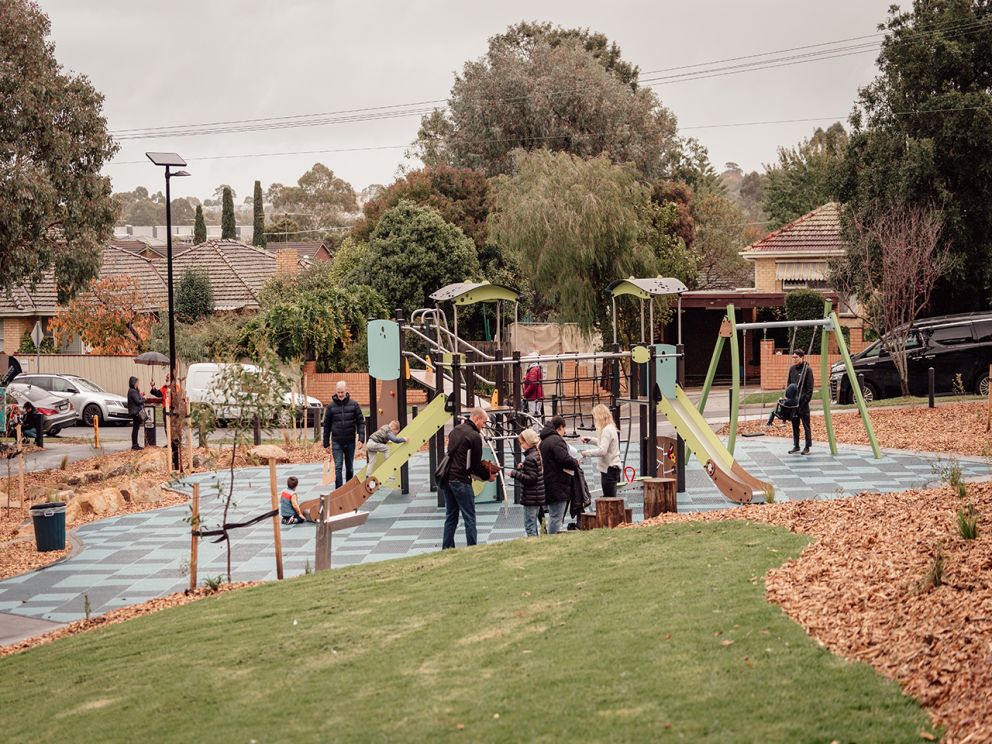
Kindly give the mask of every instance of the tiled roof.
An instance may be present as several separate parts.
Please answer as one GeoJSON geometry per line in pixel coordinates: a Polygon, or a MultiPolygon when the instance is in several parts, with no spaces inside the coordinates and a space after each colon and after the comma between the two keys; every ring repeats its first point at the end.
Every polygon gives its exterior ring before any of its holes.
{"type": "Polygon", "coordinates": [[[326,244],[320,241],[314,242],[268,242],[267,249],[273,252],[284,249],[294,249],[298,252],[300,259],[308,259],[313,260],[315,253],[322,247],[326,248],[326,244]]]}
{"type": "MultiPolygon", "coordinates": [[[[258,307],[258,295],[262,287],[276,272],[276,258],[273,252],[232,240],[211,240],[189,248],[174,256],[173,264],[174,282],[177,286],[187,266],[207,271],[213,291],[216,310],[232,310],[258,307]]],[[[162,259],[154,260],[164,274],[166,262],[162,259]]]]}
{"type": "MultiPolygon", "coordinates": [[[[174,286],[178,287],[185,269],[190,266],[205,270],[210,278],[217,310],[232,310],[258,307],[258,294],[265,282],[276,273],[276,259],[274,253],[235,241],[225,240],[213,240],[173,253],[174,286]]],[[[148,300],[147,310],[165,309],[167,303],[167,263],[165,258],[148,258],[115,240],[104,248],[99,277],[130,275],[137,279],[148,300]]],[[[54,315],[59,309],[53,271],[49,272],[35,288],[17,287],[6,293],[0,292],[0,316],[31,315],[54,315]]]]}
{"type": "Polygon", "coordinates": [[[138,238],[118,239],[116,238],[111,241],[110,245],[128,251],[132,253],[145,255],[151,257],[159,256],[163,258],[166,254],[164,246],[152,241],[148,239],[138,238]]]}
{"type": "Polygon", "coordinates": [[[762,254],[793,254],[813,257],[827,255],[836,255],[844,251],[846,246],[841,233],[840,206],[832,201],[783,226],[741,251],[741,255],[752,259],[762,254]]]}

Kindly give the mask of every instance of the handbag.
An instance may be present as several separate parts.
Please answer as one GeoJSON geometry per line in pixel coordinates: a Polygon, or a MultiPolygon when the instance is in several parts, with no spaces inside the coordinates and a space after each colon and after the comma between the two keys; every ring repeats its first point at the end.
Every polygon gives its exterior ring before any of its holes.
{"type": "Polygon", "coordinates": [[[451,462],[449,454],[445,454],[445,455],[438,464],[435,473],[437,480],[446,480],[450,469],[451,462]]]}

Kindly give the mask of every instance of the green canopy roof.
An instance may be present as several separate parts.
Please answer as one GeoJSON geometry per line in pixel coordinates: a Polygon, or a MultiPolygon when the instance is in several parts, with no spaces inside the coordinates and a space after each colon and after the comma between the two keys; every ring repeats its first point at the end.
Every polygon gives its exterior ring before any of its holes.
{"type": "Polygon", "coordinates": [[[624,280],[619,280],[610,284],[607,289],[615,297],[626,295],[631,295],[643,299],[648,299],[652,297],[670,295],[679,295],[687,291],[687,287],[678,279],[669,277],[641,278],[631,278],[624,280]]]}
{"type": "Polygon", "coordinates": [[[519,292],[512,288],[487,282],[476,283],[462,282],[447,285],[429,295],[430,299],[437,301],[449,301],[457,305],[469,305],[481,302],[510,301],[518,302],[519,292]]]}

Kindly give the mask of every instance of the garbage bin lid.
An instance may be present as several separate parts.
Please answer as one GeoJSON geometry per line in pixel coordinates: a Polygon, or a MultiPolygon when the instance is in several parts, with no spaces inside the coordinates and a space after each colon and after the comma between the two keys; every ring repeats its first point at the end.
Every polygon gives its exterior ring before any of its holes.
{"type": "Polygon", "coordinates": [[[66,511],[66,502],[47,502],[44,503],[32,505],[29,509],[33,516],[41,513],[48,517],[48,511],[52,514],[62,513],[66,511]]]}

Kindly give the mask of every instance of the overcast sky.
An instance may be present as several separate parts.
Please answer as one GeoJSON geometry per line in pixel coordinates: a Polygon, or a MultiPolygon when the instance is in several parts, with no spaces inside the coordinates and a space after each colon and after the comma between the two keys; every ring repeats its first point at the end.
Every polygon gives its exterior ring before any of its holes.
{"type": "MultiPolygon", "coordinates": [[[[332,0],[172,0],[165,2],[110,0],[40,0],[51,21],[57,59],[66,67],[88,76],[106,98],[104,110],[111,130],[297,115],[397,104],[445,98],[463,62],[483,55],[489,37],[524,19],[598,30],[619,44],[625,59],[650,71],[869,35],[885,18],[889,0],[795,0],[610,2],[502,0],[498,2],[339,2],[332,0]]],[[[241,200],[251,192],[253,181],[292,183],[315,162],[323,162],[359,190],[372,183],[390,183],[401,166],[417,167],[404,157],[404,147],[415,138],[418,116],[267,131],[148,139],[125,142],[109,169],[115,191],[162,188],[162,173],[143,158],[146,150],[172,150],[186,156],[193,177],[175,180],[173,194],[209,197],[219,183],[231,184],[241,200]],[[364,151],[284,154],[304,150],[384,148],[364,151]],[[216,159],[229,154],[252,157],[216,159]]],[[[708,125],[819,117],[846,118],[859,87],[875,77],[875,52],[763,70],[653,86],[663,103],[676,113],[682,132],[701,139],[718,171],[730,160],[750,171],[774,160],[778,145],[791,145],[812,133],[817,121],[696,129],[708,125]]]]}

